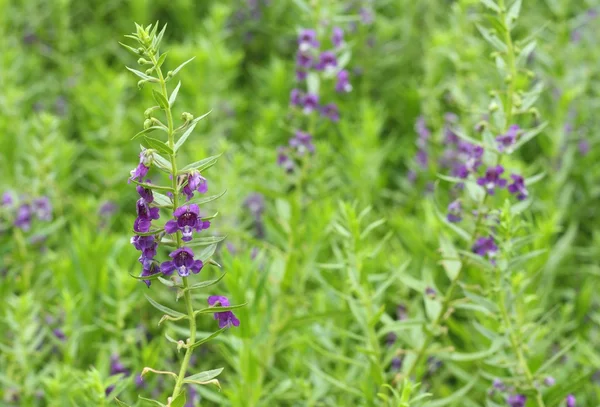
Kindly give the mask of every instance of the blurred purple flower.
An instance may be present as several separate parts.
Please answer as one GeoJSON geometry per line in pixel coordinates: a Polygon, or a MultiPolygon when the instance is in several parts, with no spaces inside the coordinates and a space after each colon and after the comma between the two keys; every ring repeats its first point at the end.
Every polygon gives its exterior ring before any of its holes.
{"type": "Polygon", "coordinates": [[[305,52],[312,48],[319,48],[319,43],[316,37],[316,31],[312,29],[302,29],[298,37],[298,44],[300,51],[305,52]]]}
{"type": "MultiPolygon", "coordinates": [[[[240,322],[238,318],[234,315],[232,311],[224,311],[222,312],[216,312],[214,315],[215,320],[219,320],[219,327],[222,328],[229,326],[239,326],[240,322]]],[[[229,300],[223,296],[210,296],[208,299],[208,303],[210,307],[217,306],[226,307],[230,306],[229,300]]]]}
{"type": "Polygon", "coordinates": [[[332,51],[325,51],[320,54],[318,64],[314,67],[318,70],[324,71],[328,73],[334,72],[338,64],[336,56],[332,51]]]}
{"type": "Polygon", "coordinates": [[[576,407],[576,400],[574,395],[570,394],[566,397],[566,407],[576,407]]]}
{"type": "Polygon", "coordinates": [[[337,81],[335,87],[336,92],[341,93],[345,92],[349,92],[352,90],[352,86],[349,82],[349,74],[347,70],[341,70],[337,75],[337,81]]]}
{"type": "Polygon", "coordinates": [[[517,125],[511,125],[506,133],[495,138],[497,143],[498,143],[497,147],[499,152],[504,152],[511,153],[514,146],[517,140],[518,133],[521,128],[517,125]]]}
{"type": "Polygon", "coordinates": [[[307,153],[314,153],[315,148],[312,142],[312,136],[304,131],[297,130],[294,137],[289,140],[290,147],[295,149],[298,155],[303,155],[307,153]]]}
{"type": "Polygon", "coordinates": [[[322,116],[329,118],[330,120],[334,122],[338,122],[340,118],[339,110],[336,104],[332,103],[330,103],[325,105],[321,108],[321,112],[322,116]]]}
{"type": "Polygon", "coordinates": [[[484,187],[489,195],[494,195],[495,191],[495,188],[503,188],[506,186],[507,180],[500,177],[504,171],[504,169],[500,164],[495,167],[489,167],[486,171],[485,176],[481,177],[477,179],[477,184],[484,187]]]}
{"type": "Polygon", "coordinates": [[[515,174],[511,174],[511,178],[513,179],[513,183],[508,186],[508,191],[512,194],[516,194],[517,200],[525,200],[528,196],[528,192],[524,183],[524,179],[522,176],[515,174]]]}
{"type": "Polygon", "coordinates": [[[581,139],[578,144],[578,148],[580,155],[585,156],[589,153],[590,149],[590,144],[588,140],[586,139],[581,139]]]}
{"type": "Polygon", "coordinates": [[[309,114],[318,109],[319,107],[319,99],[318,95],[310,93],[309,93],[302,99],[301,104],[303,106],[303,110],[304,114],[309,114]]]}
{"type": "Polygon", "coordinates": [[[476,240],[472,248],[473,252],[483,257],[494,258],[498,251],[498,248],[492,236],[487,237],[481,237],[476,240]]]}
{"type": "Polygon", "coordinates": [[[32,216],[32,212],[30,204],[22,204],[18,209],[16,218],[14,222],[14,226],[25,231],[29,231],[31,227],[32,216]]]}
{"type": "Polygon", "coordinates": [[[448,209],[447,220],[452,223],[456,223],[461,221],[462,219],[462,208],[460,200],[457,199],[452,202],[448,205],[448,209]]]}
{"type": "Polygon", "coordinates": [[[338,48],[342,46],[344,42],[344,33],[342,28],[338,27],[333,27],[332,34],[332,42],[335,48],[338,48]]]}
{"type": "Polygon", "coordinates": [[[517,395],[512,395],[508,397],[506,401],[507,403],[510,407],[525,407],[526,402],[528,398],[524,395],[520,394],[515,394],[517,395]]]}

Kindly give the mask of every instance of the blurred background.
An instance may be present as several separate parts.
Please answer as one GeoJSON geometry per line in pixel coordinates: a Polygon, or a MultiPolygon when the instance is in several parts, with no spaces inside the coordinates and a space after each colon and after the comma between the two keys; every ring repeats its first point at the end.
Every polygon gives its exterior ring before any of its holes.
{"type": "MultiPolygon", "coordinates": [[[[168,24],[160,50],[169,52],[165,65],[168,70],[195,56],[178,75],[182,85],[175,108],[176,118],[184,111],[198,116],[211,111],[199,124],[180,158],[182,164],[223,152],[219,162],[205,173],[212,193],[228,192],[202,210],[219,213],[208,232],[227,236],[216,257],[227,275],[211,294],[226,293],[235,303],[249,303],[237,313],[242,323],[196,353],[192,369],[226,368],[220,378],[222,389],[195,385],[188,393],[188,405],[269,406],[316,406],[387,405],[365,381],[397,384],[398,356],[386,346],[385,334],[369,338],[344,298],[355,290],[337,263],[355,260],[368,277],[359,282],[384,322],[400,319],[399,309],[407,309],[411,318],[421,317],[420,296],[400,276],[438,275],[438,237],[443,226],[436,217],[433,200],[437,174],[444,171],[442,137],[449,112],[455,114],[463,127],[471,131],[487,112],[490,91],[504,85],[490,56],[493,51],[475,26],[489,23],[483,6],[476,0],[130,0],[0,0],[0,191],[18,199],[49,199],[52,216],[41,216],[27,228],[13,228],[5,209],[0,229],[0,406],[110,406],[116,396],[134,406],[138,394],[165,400],[173,386],[167,377],[137,377],[145,366],[177,371],[180,356],[163,335],[185,338],[186,328],[157,325],[160,315],[143,297],[144,292],[173,303],[173,294],[157,283],[149,288],[128,275],[140,273],[136,253],[129,242],[138,196],[126,178],[138,162],[139,144],[130,139],[143,128],[144,110],[154,104],[149,85],[139,91],[136,78],[124,66],[136,67],[137,58],[118,44],[140,24],[168,24]],[[334,92],[334,82],[321,81],[319,95],[339,108],[339,121],[318,115],[309,124],[315,147],[301,181],[278,164],[278,151],[306,121],[290,105],[290,91],[303,85],[297,78],[298,33],[304,28],[316,29],[322,44],[329,43],[333,26],[344,31],[343,57],[352,91],[334,92]],[[367,239],[349,243],[334,232],[337,226],[364,228],[381,219],[367,239]],[[425,166],[418,156],[418,117],[434,136],[425,166]]],[[[594,373],[600,366],[598,352],[598,299],[593,296],[600,272],[598,133],[600,99],[598,5],[593,1],[525,0],[514,36],[537,39],[527,64],[532,85],[544,84],[527,124],[548,122],[544,132],[518,152],[518,165],[530,174],[545,173],[544,181],[531,188],[535,198],[527,219],[536,229],[535,247],[551,249],[527,265],[530,272],[545,271],[540,285],[546,304],[563,304],[555,316],[557,336],[580,340],[555,376],[580,388],[584,405],[597,405],[600,399],[594,373]]],[[[470,379],[460,364],[426,379],[438,397],[448,396],[470,379]]],[[[482,378],[457,405],[479,406],[486,397],[491,381],[482,378]]],[[[216,330],[213,319],[199,318],[199,330],[206,334],[216,330]]],[[[219,272],[209,268],[202,277],[216,276],[219,272]]]]}

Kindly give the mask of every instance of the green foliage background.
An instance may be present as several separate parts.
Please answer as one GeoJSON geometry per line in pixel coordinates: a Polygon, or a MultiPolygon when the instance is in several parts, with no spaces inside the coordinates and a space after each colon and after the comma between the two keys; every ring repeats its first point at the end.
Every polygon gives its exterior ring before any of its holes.
{"type": "MultiPolygon", "coordinates": [[[[152,104],[150,90],[137,91],[136,78],[123,67],[133,65],[134,58],[118,44],[136,23],[168,23],[163,45],[169,70],[195,55],[178,76],[183,83],[176,108],[199,116],[212,109],[189,140],[182,161],[191,161],[224,152],[219,162],[205,174],[214,193],[227,189],[227,194],[204,210],[220,212],[209,232],[229,236],[215,257],[227,275],[209,294],[223,294],[247,306],[236,312],[242,326],[227,331],[198,352],[192,369],[200,371],[223,367],[220,392],[215,386],[197,387],[205,406],[493,406],[506,404],[488,395],[494,377],[511,378],[514,355],[485,331],[506,334],[493,310],[483,309],[487,299],[471,297],[471,308],[458,309],[427,351],[443,363],[439,369],[425,373],[434,360],[423,361],[419,387],[390,365],[396,355],[412,355],[422,342],[428,318],[425,286],[444,292],[450,284],[441,263],[440,240],[469,251],[437,215],[437,208],[444,212],[450,185],[435,176],[442,171],[433,164],[411,184],[406,175],[414,167],[416,117],[423,114],[437,141],[441,140],[446,111],[456,112],[468,132],[487,110],[491,91],[505,86],[492,57],[492,50],[475,25],[491,26],[488,8],[474,0],[377,0],[369,2],[274,0],[262,5],[260,18],[252,18],[246,1],[144,0],[0,0],[0,190],[52,198],[56,220],[33,231],[47,236],[45,253],[16,230],[0,236],[0,406],[103,406],[118,398],[134,406],[138,394],[165,401],[173,385],[168,378],[145,376],[145,388],[137,389],[133,378],[145,367],[177,371],[180,355],[164,335],[185,339],[186,329],[156,324],[161,316],[142,296],[147,292],[176,308],[173,293],[156,283],[149,289],[128,275],[139,273],[136,253],[129,243],[137,196],[126,180],[138,159],[139,145],[129,139],[142,128],[144,108],[152,104]],[[374,22],[346,35],[352,50],[350,66],[361,70],[352,79],[354,90],[340,102],[340,123],[321,123],[314,134],[317,149],[302,187],[290,188],[290,178],[276,164],[276,149],[291,137],[288,121],[298,29],[318,25],[323,14],[344,25],[357,20],[361,5],[374,11],[374,22]],[[253,219],[243,202],[252,191],[265,195],[265,239],[255,238],[253,219]],[[110,355],[116,354],[133,374],[127,377],[109,376],[110,355]],[[115,202],[119,211],[104,224],[97,212],[105,201],[115,202]],[[406,306],[408,321],[396,322],[396,307],[406,306]],[[393,348],[385,345],[389,331],[399,336],[393,348]],[[51,331],[62,328],[67,338],[62,342],[51,331]],[[117,383],[116,391],[105,397],[105,387],[117,383]]],[[[598,296],[600,228],[597,219],[600,191],[598,35],[598,23],[587,11],[599,5],[592,1],[524,0],[514,35],[518,40],[535,39],[536,47],[529,70],[543,89],[535,105],[539,115],[526,124],[548,123],[542,132],[510,158],[510,163],[528,175],[545,174],[543,179],[530,187],[531,207],[502,220],[503,230],[521,231],[530,238],[514,262],[509,282],[516,301],[510,317],[519,328],[527,362],[538,379],[551,374],[558,384],[543,390],[547,407],[563,405],[566,394],[574,393],[580,406],[600,406],[600,387],[594,373],[600,368],[598,296]],[[587,155],[578,150],[582,139],[591,143],[587,155]]],[[[462,287],[490,285],[484,266],[470,264],[462,287]]],[[[199,335],[215,331],[214,319],[199,318],[199,335]]],[[[200,277],[210,279],[222,272],[208,267],[200,277]]],[[[196,294],[198,304],[207,300],[205,292],[196,294]]],[[[496,209],[503,208],[504,198],[496,199],[496,209]]]]}

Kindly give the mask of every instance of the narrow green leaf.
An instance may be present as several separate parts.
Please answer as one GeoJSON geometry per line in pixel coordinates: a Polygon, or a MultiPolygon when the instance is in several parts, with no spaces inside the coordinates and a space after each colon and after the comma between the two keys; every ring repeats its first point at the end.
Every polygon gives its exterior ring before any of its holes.
{"type": "Polygon", "coordinates": [[[522,0],[515,0],[515,2],[510,7],[506,16],[507,19],[506,24],[508,27],[512,27],[519,16],[522,3],[522,0]]]}
{"type": "Polygon", "coordinates": [[[156,273],[149,276],[142,277],[140,276],[136,276],[130,273],[128,274],[134,279],[143,281],[144,280],[155,280],[159,278],[162,274],[159,272],[156,273]]]}
{"type": "Polygon", "coordinates": [[[156,153],[154,155],[153,153],[153,158],[157,167],[169,173],[170,174],[172,170],[172,166],[171,162],[163,157],[156,153]]]}
{"type": "Polygon", "coordinates": [[[166,130],[160,126],[153,126],[139,132],[130,139],[132,140],[136,139],[144,135],[154,131],[157,130],[164,130],[162,131],[166,130]]]}
{"type": "Polygon", "coordinates": [[[187,129],[177,141],[174,148],[175,152],[184,144],[187,139],[194,129],[197,123],[203,118],[210,114],[212,110],[207,113],[193,120],[190,124],[187,129]]]}
{"type": "Polygon", "coordinates": [[[189,347],[190,349],[194,349],[207,342],[215,338],[226,330],[228,329],[228,327],[224,327],[205,338],[202,339],[196,342],[189,347]]]}
{"type": "Polygon", "coordinates": [[[172,207],[173,204],[171,200],[168,196],[155,192],[153,194],[154,198],[154,202],[159,205],[165,207],[172,207]]]}
{"type": "MultiPolygon", "coordinates": [[[[137,48],[134,48],[121,42],[119,42],[119,44],[134,54],[138,56],[139,56],[139,54],[137,48]]],[[[136,39],[137,41],[137,38],[136,39]]]]}
{"type": "Polygon", "coordinates": [[[499,51],[504,52],[508,51],[506,45],[502,42],[500,40],[496,35],[492,33],[486,28],[478,24],[476,24],[477,29],[479,30],[481,34],[486,40],[489,43],[495,48],[499,51]]]}
{"type": "Polygon", "coordinates": [[[450,360],[460,362],[471,362],[479,360],[486,359],[494,354],[501,348],[504,340],[500,338],[492,343],[489,349],[477,352],[468,353],[464,353],[454,352],[446,354],[439,354],[440,359],[446,360],[450,360]]]}
{"type": "Polygon", "coordinates": [[[165,110],[169,108],[169,103],[163,94],[153,89],[152,92],[154,98],[157,103],[161,108],[165,110]]]}
{"type": "Polygon", "coordinates": [[[167,407],[167,406],[156,400],[145,398],[141,396],[138,396],[139,399],[148,403],[159,406],[163,407],[167,407]]]}
{"type": "Polygon", "coordinates": [[[204,264],[211,257],[213,256],[216,250],[217,246],[217,244],[211,244],[205,248],[196,255],[196,258],[201,260],[204,264]]]}
{"type": "Polygon", "coordinates": [[[216,279],[199,282],[189,286],[183,289],[184,293],[186,291],[190,291],[190,290],[202,288],[214,285],[216,284],[223,279],[226,273],[224,273],[216,279]]]}
{"type": "Polygon", "coordinates": [[[441,263],[447,275],[450,280],[454,280],[460,271],[462,266],[459,255],[457,251],[451,241],[442,235],[439,240],[440,244],[440,248],[443,258],[440,263],[441,263]]]}
{"type": "Polygon", "coordinates": [[[462,400],[464,396],[468,394],[468,393],[473,387],[479,379],[478,375],[475,375],[471,381],[466,385],[448,397],[429,402],[427,405],[429,407],[440,407],[448,405],[462,400]]]}
{"type": "Polygon", "coordinates": [[[517,149],[526,143],[531,140],[540,133],[547,127],[548,123],[547,121],[542,123],[536,127],[526,132],[519,138],[514,147],[515,151],[517,149]]]}
{"type": "Polygon", "coordinates": [[[247,303],[243,303],[241,304],[230,306],[223,306],[225,307],[218,306],[208,307],[194,312],[194,315],[203,314],[222,312],[228,311],[236,309],[243,307],[247,305],[247,303]]]}
{"type": "Polygon", "coordinates": [[[220,375],[220,373],[225,369],[221,368],[218,368],[220,369],[217,369],[206,371],[189,376],[184,379],[184,382],[188,382],[192,381],[199,382],[205,382],[215,378],[220,375]]]}
{"type": "Polygon", "coordinates": [[[224,195],[227,191],[228,190],[224,190],[223,192],[219,194],[201,198],[193,199],[188,203],[194,203],[198,205],[202,205],[213,201],[216,200],[224,195]]]}
{"type": "Polygon", "coordinates": [[[470,234],[463,229],[459,227],[453,223],[449,222],[447,219],[436,206],[435,208],[435,212],[437,216],[443,223],[449,227],[455,232],[464,240],[468,242],[470,242],[471,238],[470,234]]]}
{"type": "Polygon", "coordinates": [[[191,242],[186,244],[187,247],[208,246],[207,245],[218,243],[224,240],[225,240],[226,236],[212,236],[208,237],[203,237],[195,239],[191,242]]]}
{"type": "Polygon", "coordinates": [[[193,57],[188,60],[184,62],[180,65],[174,70],[172,72],[172,77],[174,77],[181,69],[195,58],[196,57],[193,57]]]}
{"type": "Polygon", "coordinates": [[[174,106],[173,105],[175,102],[181,85],[181,81],[179,81],[178,84],[173,91],[170,96],[168,101],[170,106],[174,106]]]}
{"type": "MultiPolygon", "coordinates": [[[[135,180],[130,180],[135,184],[141,186],[144,188],[154,190],[152,191],[159,190],[173,192],[173,190],[171,187],[156,185],[154,184],[142,183],[135,180]]],[[[156,159],[156,154],[153,154],[154,158],[156,159]]]]}
{"type": "Polygon", "coordinates": [[[129,71],[133,73],[139,77],[150,82],[153,82],[156,83],[160,81],[157,78],[147,75],[144,73],[140,71],[127,67],[125,68],[129,70],[129,71]]]}
{"type": "Polygon", "coordinates": [[[157,62],[157,67],[160,68],[163,64],[166,59],[167,53],[169,52],[166,52],[161,54],[157,62]]]}
{"type": "Polygon", "coordinates": [[[186,397],[185,390],[184,390],[170,403],[169,407],[184,407],[186,402],[186,397]]]}
{"type": "Polygon", "coordinates": [[[129,407],[131,406],[123,402],[116,398],[115,399],[116,404],[120,407],[129,407]]]}
{"type": "Polygon", "coordinates": [[[198,171],[202,172],[204,170],[209,168],[214,165],[222,154],[218,154],[193,163],[186,166],[179,171],[179,174],[195,169],[198,171]]]}
{"type": "Polygon", "coordinates": [[[167,307],[160,304],[147,295],[145,294],[144,294],[146,298],[150,303],[153,306],[160,311],[171,316],[179,318],[180,317],[186,317],[186,315],[177,311],[171,309],[167,307]]]}
{"type": "Polygon", "coordinates": [[[170,147],[168,146],[163,142],[157,139],[152,138],[144,136],[144,140],[145,142],[149,147],[154,149],[162,153],[172,155],[174,154],[170,147]]]}
{"type": "Polygon", "coordinates": [[[492,0],[480,0],[482,4],[483,4],[490,9],[496,12],[500,12],[500,9],[498,5],[492,0]]]}

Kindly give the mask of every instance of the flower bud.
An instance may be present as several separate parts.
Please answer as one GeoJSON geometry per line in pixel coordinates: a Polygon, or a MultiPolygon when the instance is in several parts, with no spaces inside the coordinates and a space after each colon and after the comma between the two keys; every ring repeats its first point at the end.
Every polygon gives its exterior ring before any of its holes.
{"type": "Polygon", "coordinates": [[[138,62],[138,64],[142,65],[146,64],[150,64],[151,62],[143,58],[139,58],[137,62],[138,62]]]}
{"type": "Polygon", "coordinates": [[[145,53],[144,48],[141,47],[137,49],[137,51],[139,55],[143,55],[145,53]]]}
{"type": "Polygon", "coordinates": [[[137,85],[139,89],[142,89],[144,85],[147,81],[145,80],[142,80],[138,81],[137,85]]]}
{"type": "Polygon", "coordinates": [[[181,120],[185,121],[186,122],[192,121],[194,117],[191,113],[187,112],[183,112],[181,115],[181,120]]]}
{"type": "Polygon", "coordinates": [[[489,109],[490,112],[493,112],[497,110],[498,108],[498,104],[494,101],[492,101],[489,105],[488,109],[489,109]]]}
{"type": "Polygon", "coordinates": [[[536,120],[540,118],[540,116],[539,112],[536,108],[532,108],[528,110],[528,114],[529,112],[536,120]]]}
{"type": "Polygon", "coordinates": [[[169,79],[173,77],[173,71],[168,71],[167,74],[167,79],[169,79]]]}
{"type": "Polygon", "coordinates": [[[144,129],[147,129],[151,127],[153,123],[152,120],[148,119],[145,120],[143,125],[144,129]]]}
{"type": "Polygon", "coordinates": [[[144,116],[149,119],[152,113],[152,112],[158,108],[158,106],[154,106],[149,108],[144,111],[144,116]]]}
{"type": "Polygon", "coordinates": [[[151,167],[153,160],[153,155],[155,151],[156,150],[151,149],[147,149],[142,152],[141,157],[141,163],[147,167],[151,167]]]}
{"type": "Polygon", "coordinates": [[[146,75],[151,75],[151,74],[153,70],[152,68],[150,69],[148,69],[145,71],[146,75]]]}
{"type": "Polygon", "coordinates": [[[519,107],[522,105],[522,101],[521,97],[515,94],[513,97],[513,100],[514,106],[518,108],[519,107]]]}

